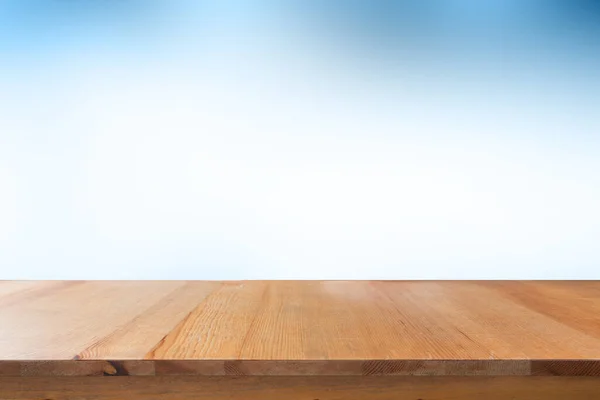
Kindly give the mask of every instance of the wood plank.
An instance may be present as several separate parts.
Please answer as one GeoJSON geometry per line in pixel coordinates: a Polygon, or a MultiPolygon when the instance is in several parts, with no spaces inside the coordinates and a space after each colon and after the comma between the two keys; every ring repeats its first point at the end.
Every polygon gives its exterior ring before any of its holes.
{"type": "Polygon", "coordinates": [[[75,357],[81,359],[104,359],[108,357],[121,360],[143,359],[148,350],[148,343],[158,343],[168,334],[184,319],[191,313],[204,298],[221,285],[217,282],[187,282],[174,290],[167,295],[107,336],[94,343],[75,357]]]}
{"type": "MultiPolygon", "coordinates": [[[[501,282],[487,282],[483,285],[478,282],[445,282],[435,284],[435,288],[424,289],[427,294],[437,293],[430,297],[426,304],[437,309],[437,301],[450,302],[451,306],[462,310],[465,316],[480,325],[474,330],[470,330],[464,326],[459,326],[462,332],[475,341],[485,338],[492,338],[489,348],[494,352],[494,358],[523,358],[522,353],[528,359],[600,359],[600,348],[598,339],[595,335],[572,328],[569,324],[557,320],[517,302],[490,288],[503,283],[501,282]],[[518,353],[505,352],[498,356],[496,349],[504,348],[505,344],[510,349],[519,349],[518,353]],[[494,344],[497,339],[502,344],[494,344]]],[[[549,301],[547,308],[553,307],[549,301]]],[[[548,301],[543,295],[539,298],[548,301]]],[[[576,291],[571,296],[577,296],[576,291]]]]}
{"type": "Polygon", "coordinates": [[[0,377],[0,398],[16,400],[67,400],[76,399],[99,400],[129,399],[134,400],[204,400],[278,400],[282,399],[297,400],[469,400],[590,400],[597,399],[600,392],[600,379],[585,377],[480,377],[462,378],[440,377],[273,377],[217,377],[178,376],[174,377],[71,377],[49,378],[42,377],[13,379],[0,377]]]}
{"type": "Polygon", "coordinates": [[[257,311],[262,305],[268,284],[263,282],[231,282],[222,285],[204,301],[146,355],[146,359],[236,359],[245,345],[248,332],[255,320],[257,311]]]}
{"type": "Polygon", "coordinates": [[[501,282],[499,283],[480,283],[498,291],[515,302],[524,306],[529,309],[558,321],[582,332],[600,338],[600,319],[596,317],[600,314],[600,301],[598,301],[600,289],[599,285],[591,285],[584,282],[501,282]]]}
{"type": "Polygon", "coordinates": [[[259,360],[123,360],[119,361],[97,360],[85,360],[74,362],[67,360],[45,361],[5,361],[0,363],[0,376],[11,377],[44,376],[165,376],[188,375],[211,376],[362,376],[593,376],[600,377],[600,360],[400,360],[317,360],[313,361],[259,360]]]}
{"type": "Polygon", "coordinates": [[[92,281],[73,284],[54,282],[40,282],[41,289],[16,301],[4,302],[0,296],[0,360],[71,360],[84,350],[129,322],[178,287],[182,286],[185,282],[136,282],[132,281],[110,282],[97,282],[92,281]]]}

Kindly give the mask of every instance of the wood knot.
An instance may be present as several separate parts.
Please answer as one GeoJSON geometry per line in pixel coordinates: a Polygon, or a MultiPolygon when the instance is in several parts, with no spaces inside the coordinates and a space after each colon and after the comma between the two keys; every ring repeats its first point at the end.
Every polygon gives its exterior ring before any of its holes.
{"type": "Polygon", "coordinates": [[[104,365],[103,371],[104,375],[116,375],[118,371],[117,370],[115,366],[111,363],[110,362],[106,362],[104,365]]]}

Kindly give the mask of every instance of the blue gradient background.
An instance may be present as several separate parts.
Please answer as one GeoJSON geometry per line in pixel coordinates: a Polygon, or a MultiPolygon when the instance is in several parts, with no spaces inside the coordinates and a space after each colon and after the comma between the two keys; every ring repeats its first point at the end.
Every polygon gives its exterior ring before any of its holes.
{"type": "Polygon", "coordinates": [[[457,279],[600,278],[600,1],[535,0],[307,1],[5,0],[0,2],[0,279],[239,279],[246,278],[381,279],[444,278],[457,279]]]}

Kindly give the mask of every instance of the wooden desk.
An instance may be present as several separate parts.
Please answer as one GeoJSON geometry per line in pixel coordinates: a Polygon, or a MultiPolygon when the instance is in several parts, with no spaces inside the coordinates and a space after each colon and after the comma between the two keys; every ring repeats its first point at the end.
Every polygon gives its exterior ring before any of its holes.
{"type": "Polygon", "coordinates": [[[214,282],[192,281],[0,281],[0,399],[196,399],[301,400],[406,399],[414,400],[471,399],[600,399],[600,282],[352,281],[245,281],[214,282]]]}

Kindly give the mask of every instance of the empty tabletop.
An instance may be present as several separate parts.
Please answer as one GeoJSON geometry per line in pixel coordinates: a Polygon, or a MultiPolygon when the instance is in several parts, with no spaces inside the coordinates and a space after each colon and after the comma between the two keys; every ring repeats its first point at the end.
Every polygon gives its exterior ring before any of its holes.
{"type": "Polygon", "coordinates": [[[600,376],[600,282],[590,281],[167,281],[1,281],[0,286],[0,376],[177,375],[396,375],[527,376],[531,375],[600,376]]]}

